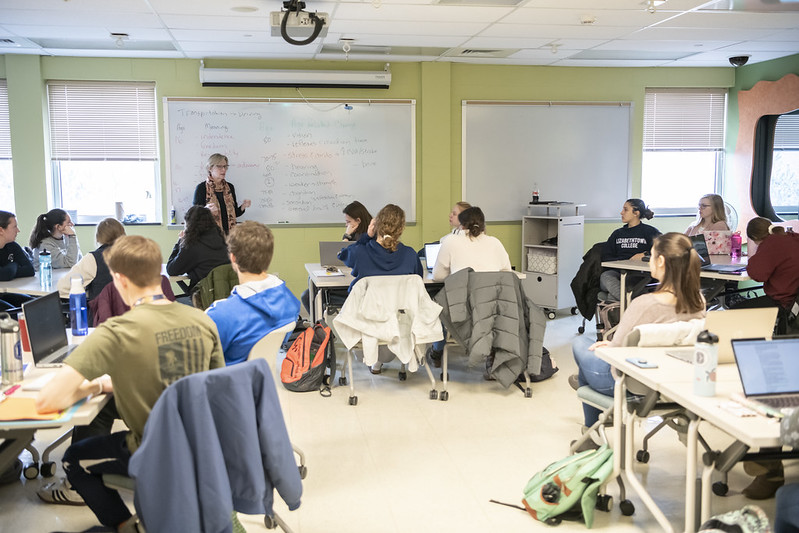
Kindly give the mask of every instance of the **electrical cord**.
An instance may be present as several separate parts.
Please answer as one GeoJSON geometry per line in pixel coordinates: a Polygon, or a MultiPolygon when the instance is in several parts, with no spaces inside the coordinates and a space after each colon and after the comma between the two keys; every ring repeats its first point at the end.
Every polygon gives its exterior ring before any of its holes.
{"type": "Polygon", "coordinates": [[[288,0],[283,3],[286,10],[281,22],[281,35],[285,41],[290,44],[300,46],[310,44],[317,38],[321,31],[325,22],[314,13],[309,13],[309,18],[314,24],[314,30],[311,36],[305,40],[301,41],[291,38],[286,31],[288,17],[291,12],[296,12],[298,17],[299,14],[305,6],[304,2],[297,0],[288,0]]]}

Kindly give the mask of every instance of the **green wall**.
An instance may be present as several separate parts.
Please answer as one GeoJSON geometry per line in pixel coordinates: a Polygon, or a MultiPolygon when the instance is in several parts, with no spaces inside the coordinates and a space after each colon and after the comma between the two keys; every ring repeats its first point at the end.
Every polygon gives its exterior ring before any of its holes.
{"type": "MultiPolygon", "coordinates": [[[[407,228],[402,240],[415,249],[447,232],[447,215],[452,204],[461,199],[461,100],[522,100],[633,101],[631,161],[632,195],[640,194],[640,178],[644,89],[648,87],[716,87],[743,88],[738,78],[766,75],[780,77],[779,72],[795,72],[799,55],[786,59],[735,70],[731,68],[574,68],[472,65],[453,63],[392,63],[392,84],[389,90],[335,89],[301,89],[305,98],[400,98],[417,100],[417,176],[417,223],[407,228]]],[[[16,207],[24,241],[38,214],[47,210],[48,174],[45,82],[49,79],[155,81],[161,113],[161,98],[168,96],[207,97],[301,97],[294,88],[202,88],[199,82],[199,60],[67,58],[12,55],[0,57],[0,76],[8,79],[16,207]]],[[[323,227],[275,227],[276,251],[272,266],[297,294],[307,285],[303,263],[318,260],[317,240],[340,238],[342,225],[323,227]]],[[[301,63],[208,60],[207,67],[348,69],[359,68],[382,70],[383,64],[301,63]]],[[[488,231],[503,240],[514,265],[520,265],[520,223],[492,224],[488,231]]],[[[166,257],[177,239],[177,232],[162,226],[136,226],[127,229],[157,240],[166,257]]],[[[586,227],[585,247],[604,239],[620,222],[589,222],[586,227]]],[[[689,218],[656,218],[654,222],[661,231],[682,230],[690,223],[689,218]]],[[[84,253],[94,248],[92,226],[77,229],[84,253]]],[[[162,126],[160,130],[162,187],[167,190],[162,126]]],[[[727,127],[733,138],[737,119],[727,127]]],[[[161,203],[164,215],[168,208],[164,194],[161,203]]],[[[501,191],[501,168],[496,178],[501,191]]],[[[479,205],[480,199],[465,199],[479,205]]],[[[545,193],[546,182],[538,184],[545,193]]]]}

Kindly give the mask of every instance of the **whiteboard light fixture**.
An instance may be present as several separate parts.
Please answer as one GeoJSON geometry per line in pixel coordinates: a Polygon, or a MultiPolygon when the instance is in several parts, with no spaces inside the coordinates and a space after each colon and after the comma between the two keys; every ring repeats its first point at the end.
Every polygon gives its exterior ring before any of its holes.
{"type": "Polygon", "coordinates": [[[370,71],[336,70],[325,71],[317,70],[284,70],[206,68],[201,64],[199,71],[200,81],[203,87],[294,87],[339,88],[379,88],[388,89],[391,81],[391,74],[387,63],[384,71],[370,71]]]}

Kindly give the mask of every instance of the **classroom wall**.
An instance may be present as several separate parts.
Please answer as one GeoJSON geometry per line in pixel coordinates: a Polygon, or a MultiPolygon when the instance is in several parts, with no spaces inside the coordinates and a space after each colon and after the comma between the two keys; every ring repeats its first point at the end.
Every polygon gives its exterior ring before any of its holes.
{"type": "MultiPolygon", "coordinates": [[[[448,231],[447,215],[452,204],[461,199],[461,101],[465,99],[524,100],[633,101],[631,164],[633,197],[640,193],[640,176],[644,88],[649,87],[736,87],[736,72],[733,68],[575,68],[476,65],[443,63],[392,63],[392,84],[389,90],[331,89],[301,89],[305,98],[408,98],[417,100],[417,223],[407,228],[402,240],[415,249],[448,231]]],[[[49,163],[47,156],[45,80],[65,79],[155,81],[160,113],[162,96],[249,97],[301,97],[294,88],[202,88],[199,82],[199,60],[76,58],[0,55],[0,75],[8,80],[17,215],[23,232],[18,240],[25,241],[37,214],[47,210],[49,163]]],[[[318,260],[318,239],[339,239],[344,225],[327,226],[275,227],[276,253],[272,266],[298,295],[307,284],[303,263],[318,260]]],[[[347,69],[358,68],[381,70],[383,65],[306,62],[208,61],[206,67],[347,69]]],[[[514,265],[520,265],[520,223],[490,225],[489,232],[503,240],[514,265]]],[[[128,231],[154,238],[161,246],[166,259],[178,235],[164,225],[128,227],[128,231]]],[[[620,222],[592,222],[586,225],[585,248],[606,237],[620,222]]],[[[657,218],[652,222],[663,231],[683,231],[691,218],[657,218]]],[[[84,254],[94,248],[93,227],[77,228],[84,254]]],[[[167,190],[162,126],[159,130],[162,187],[167,190]]],[[[791,61],[776,63],[774,71],[789,68],[791,61]]],[[[164,217],[168,208],[165,193],[161,198],[164,217]]],[[[539,188],[546,193],[546,182],[539,181],[539,188]]],[[[374,214],[381,206],[369,206],[374,214]]],[[[728,129],[738,125],[731,120],[728,129]]],[[[465,199],[478,204],[480,199],[465,199]]]]}

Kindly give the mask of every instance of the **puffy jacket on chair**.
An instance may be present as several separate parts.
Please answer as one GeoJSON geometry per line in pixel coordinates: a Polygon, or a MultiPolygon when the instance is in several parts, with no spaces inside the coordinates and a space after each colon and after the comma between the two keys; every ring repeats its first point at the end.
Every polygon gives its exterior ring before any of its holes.
{"type": "Polygon", "coordinates": [[[192,294],[192,301],[194,306],[204,310],[208,308],[214,301],[226,298],[230,295],[233,289],[239,282],[237,275],[230,264],[224,264],[214,268],[208,275],[197,283],[192,294]]]}
{"type": "Polygon", "coordinates": [[[605,243],[601,242],[594,245],[583,257],[583,261],[575,277],[571,282],[570,286],[575,297],[576,304],[582,316],[587,320],[591,320],[595,314],[600,290],[600,276],[602,272],[601,259],[602,249],[605,243]]]}
{"type": "Polygon", "coordinates": [[[525,294],[520,280],[514,272],[476,272],[469,267],[447,277],[443,287],[434,300],[442,306],[441,321],[456,341],[467,349],[470,365],[475,366],[481,363],[493,350],[495,357],[491,375],[505,387],[510,386],[525,370],[531,375],[540,374],[543,355],[543,341],[546,325],[545,315],[525,294]]]}

